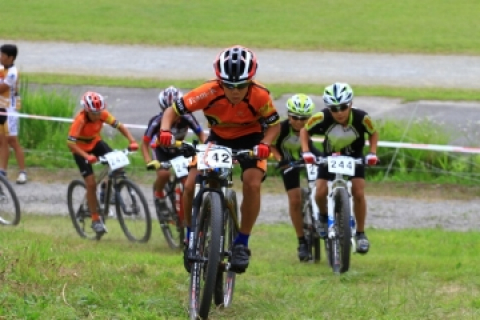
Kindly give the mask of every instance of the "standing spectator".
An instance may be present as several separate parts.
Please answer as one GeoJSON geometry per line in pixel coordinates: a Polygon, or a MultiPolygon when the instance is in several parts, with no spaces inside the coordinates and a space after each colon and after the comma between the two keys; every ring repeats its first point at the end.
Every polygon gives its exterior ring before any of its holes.
{"type": "MultiPolygon", "coordinates": [[[[7,138],[8,146],[14,150],[16,159],[20,170],[19,174],[16,181],[17,184],[25,184],[27,181],[27,175],[25,170],[25,166],[24,153],[22,148],[17,137],[19,128],[19,122],[18,111],[21,107],[21,99],[17,92],[15,96],[16,103],[16,107],[8,109],[8,128],[9,132],[7,138]]],[[[7,156],[7,160],[5,170],[7,170],[8,164],[8,158],[10,154],[8,151],[7,156]]]]}
{"type": "Polygon", "coordinates": [[[9,150],[8,142],[7,138],[9,135],[7,111],[13,108],[16,108],[16,96],[18,84],[18,74],[17,69],[14,64],[18,53],[17,45],[11,44],[5,44],[0,47],[0,64],[3,65],[3,70],[0,70],[0,151],[0,174],[6,175],[6,169],[8,160],[9,150]]]}

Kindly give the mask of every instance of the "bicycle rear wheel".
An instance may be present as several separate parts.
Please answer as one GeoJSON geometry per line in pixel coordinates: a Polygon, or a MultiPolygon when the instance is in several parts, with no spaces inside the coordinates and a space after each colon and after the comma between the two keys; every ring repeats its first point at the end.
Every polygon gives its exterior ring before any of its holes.
{"type": "Polygon", "coordinates": [[[167,220],[157,212],[157,217],[163,234],[170,248],[175,250],[183,248],[183,243],[185,236],[185,232],[183,224],[183,219],[181,219],[177,211],[176,204],[176,196],[177,198],[176,190],[177,184],[183,191],[183,187],[180,181],[170,181],[165,185],[164,192],[166,198],[167,206],[169,210],[169,215],[167,220]]]}
{"type": "Polygon", "coordinates": [[[229,190],[225,196],[226,202],[226,206],[224,211],[223,232],[224,237],[221,260],[221,263],[217,273],[214,301],[217,306],[229,307],[233,299],[233,295],[236,277],[236,273],[229,270],[225,270],[226,264],[225,262],[230,262],[232,253],[232,247],[238,231],[238,208],[236,194],[234,190],[229,190]]]}
{"type": "Polygon", "coordinates": [[[0,175],[0,225],[6,225],[13,226],[19,224],[21,216],[20,205],[15,191],[7,179],[2,175],[0,175]]]}
{"type": "Polygon", "coordinates": [[[91,213],[88,207],[86,196],[86,187],[84,181],[78,180],[72,180],[68,186],[67,193],[67,204],[70,216],[74,227],[77,232],[81,237],[93,240],[98,239],[96,234],[91,227],[91,213]]]}
{"type": "Polygon", "coordinates": [[[307,242],[308,248],[310,256],[309,260],[310,260],[316,263],[320,261],[321,256],[320,249],[320,238],[315,229],[314,224],[312,205],[309,201],[309,190],[306,188],[302,188],[302,198],[303,218],[304,218],[303,222],[304,236],[307,242]]]}
{"type": "Polygon", "coordinates": [[[223,207],[219,193],[212,192],[207,195],[199,215],[197,226],[195,232],[196,242],[195,255],[197,259],[192,265],[191,272],[189,299],[189,310],[191,319],[195,319],[199,318],[204,319],[208,318],[209,313],[212,301],[220,258],[220,250],[221,232],[223,225],[223,207]]]}
{"type": "Polygon", "coordinates": [[[122,179],[114,186],[115,192],[115,198],[116,212],[119,223],[127,239],[133,242],[139,242],[144,243],[148,241],[151,235],[151,217],[146,199],[140,188],[133,182],[127,179],[122,179]]]}

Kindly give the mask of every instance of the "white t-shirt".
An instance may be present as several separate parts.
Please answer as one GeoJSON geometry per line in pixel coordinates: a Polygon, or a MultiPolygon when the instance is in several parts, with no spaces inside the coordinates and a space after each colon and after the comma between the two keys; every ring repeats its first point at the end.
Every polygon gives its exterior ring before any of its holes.
{"type": "Polygon", "coordinates": [[[7,69],[3,69],[0,73],[0,82],[9,85],[10,89],[0,94],[0,107],[5,108],[15,108],[16,104],[16,98],[15,93],[17,92],[18,82],[18,72],[16,66],[12,66],[7,69]]]}

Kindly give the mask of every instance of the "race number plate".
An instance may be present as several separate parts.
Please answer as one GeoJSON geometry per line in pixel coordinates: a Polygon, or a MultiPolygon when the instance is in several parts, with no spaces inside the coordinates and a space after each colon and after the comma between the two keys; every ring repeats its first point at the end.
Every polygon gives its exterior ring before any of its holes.
{"type": "Polygon", "coordinates": [[[331,173],[336,173],[349,176],[354,176],[355,174],[355,159],[351,157],[343,156],[330,156],[326,159],[328,160],[328,171],[331,173]]]}
{"type": "Polygon", "coordinates": [[[203,170],[211,168],[232,168],[232,152],[230,148],[216,146],[204,152],[197,152],[197,167],[199,170],[203,170]]]}
{"type": "Polygon", "coordinates": [[[176,176],[176,177],[180,178],[188,175],[188,165],[190,161],[190,158],[186,158],[183,156],[179,156],[170,160],[170,162],[175,172],[176,176]]]}
{"type": "Polygon", "coordinates": [[[129,160],[127,156],[124,152],[120,151],[113,151],[106,154],[105,153],[105,157],[112,171],[124,167],[130,164],[129,160]]]}
{"type": "Polygon", "coordinates": [[[306,164],[306,168],[309,182],[310,181],[315,181],[317,178],[317,170],[318,166],[315,164],[306,164]]]}

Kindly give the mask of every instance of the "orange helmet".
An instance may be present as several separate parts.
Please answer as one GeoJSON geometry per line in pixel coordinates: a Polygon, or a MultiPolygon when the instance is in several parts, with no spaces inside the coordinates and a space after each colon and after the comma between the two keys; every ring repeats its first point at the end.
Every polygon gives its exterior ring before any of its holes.
{"type": "Polygon", "coordinates": [[[214,62],[214,68],[217,79],[230,84],[238,84],[252,80],[256,74],[258,66],[256,55],[249,49],[238,45],[226,49],[217,56],[214,62]]]}
{"type": "Polygon", "coordinates": [[[103,96],[95,92],[93,92],[89,91],[84,94],[80,102],[83,107],[85,111],[90,112],[98,113],[105,109],[106,107],[103,96]]]}

